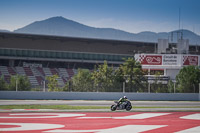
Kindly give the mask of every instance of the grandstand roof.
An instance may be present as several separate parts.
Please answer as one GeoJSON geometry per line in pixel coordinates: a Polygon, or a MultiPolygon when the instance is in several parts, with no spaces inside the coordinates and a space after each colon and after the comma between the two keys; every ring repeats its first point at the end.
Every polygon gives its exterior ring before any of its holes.
{"type": "Polygon", "coordinates": [[[122,54],[131,55],[134,53],[132,52],[139,53],[137,52],[144,53],[154,53],[155,49],[155,43],[140,42],[126,41],[114,40],[96,39],[86,38],[68,37],[60,36],[40,35],[27,34],[15,33],[10,33],[0,32],[0,48],[22,49],[46,50],[61,51],[85,52],[90,53],[96,53],[117,54],[122,54]]]}

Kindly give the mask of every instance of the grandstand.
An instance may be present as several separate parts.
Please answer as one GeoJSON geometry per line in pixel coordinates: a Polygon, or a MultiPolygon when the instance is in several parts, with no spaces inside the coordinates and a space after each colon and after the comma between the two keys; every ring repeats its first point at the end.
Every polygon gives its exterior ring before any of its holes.
{"type": "MultiPolygon", "coordinates": [[[[32,86],[42,86],[46,76],[50,76],[56,74],[59,76],[58,81],[60,86],[64,86],[64,85],[73,75],[77,73],[77,69],[80,68],[88,69],[92,70],[96,64],[101,64],[106,60],[109,65],[118,66],[123,63],[123,58],[133,57],[136,54],[146,53],[147,54],[156,54],[158,45],[157,43],[145,42],[122,41],[116,40],[91,39],[85,38],[64,37],[58,36],[36,35],[29,34],[9,33],[0,32],[0,76],[3,75],[6,81],[9,83],[11,75],[26,75],[30,81],[32,86]]],[[[200,46],[189,46],[189,53],[193,54],[200,54],[200,46]]],[[[175,45],[169,43],[169,48],[173,49],[171,48],[175,45]]]]}
{"type": "Polygon", "coordinates": [[[88,69],[92,70],[96,64],[101,64],[106,60],[110,66],[111,65],[117,66],[122,63],[124,58],[132,57],[134,53],[132,52],[146,52],[153,53],[155,49],[156,44],[152,43],[137,42],[121,41],[112,40],[92,39],[81,38],[65,37],[54,36],[36,35],[25,34],[7,33],[0,33],[0,75],[3,75],[7,82],[9,83],[11,75],[15,75],[18,74],[27,76],[33,86],[41,86],[46,76],[50,76],[56,74],[59,76],[58,81],[59,85],[63,86],[73,75],[77,73],[77,69],[80,68],[88,69]]]}
{"type": "Polygon", "coordinates": [[[56,74],[60,77],[56,80],[58,80],[58,84],[61,86],[65,86],[64,85],[67,81],[68,80],[76,73],[76,70],[74,69],[59,68],[55,68],[37,67],[16,67],[0,66],[0,75],[3,75],[6,81],[9,83],[11,75],[17,75],[15,74],[23,75],[27,76],[30,81],[30,82],[32,85],[33,86],[41,86],[43,84],[43,80],[44,82],[46,76],[51,76],[56,74]]]}

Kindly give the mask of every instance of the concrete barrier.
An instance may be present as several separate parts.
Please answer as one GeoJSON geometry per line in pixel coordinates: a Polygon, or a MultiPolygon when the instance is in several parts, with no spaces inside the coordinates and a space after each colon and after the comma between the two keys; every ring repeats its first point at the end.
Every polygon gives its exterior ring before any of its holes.
{"type": "Polygon", "coordinates": [[[131,100],[151,100],[170,101],[200,101],[200,95],[197,93],[129,93],[109,92],[43,92],[23,91],[0,91],[0,99],[18,99],[37,100],[49,100],[53,99],[62,100],[116,100],[125,95],[126,96],[131,100]]]}

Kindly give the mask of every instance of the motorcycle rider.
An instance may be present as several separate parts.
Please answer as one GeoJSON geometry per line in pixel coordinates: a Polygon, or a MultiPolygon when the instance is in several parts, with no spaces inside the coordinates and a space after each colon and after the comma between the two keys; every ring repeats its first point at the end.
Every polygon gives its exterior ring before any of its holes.
{"type": "Polygon", "coordinates": [[[126,105],[129,100],[128,99],[126,96],[124,96],[118,100],[118,104],[123,108],[125,108],[126,105]]]}

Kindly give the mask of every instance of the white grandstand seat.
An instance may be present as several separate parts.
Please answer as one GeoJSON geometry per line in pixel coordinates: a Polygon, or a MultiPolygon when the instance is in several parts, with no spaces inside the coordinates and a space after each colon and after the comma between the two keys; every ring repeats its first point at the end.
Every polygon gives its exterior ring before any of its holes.
{"type": "Polygon", "coordinates": [[[41,72],[39,73],[43,75],[41,76],[45,76],[45,75],[44,71],[42,67],[38,67],[36,69],[39,71],[37,72],[41,72]]]}
{"type": "Polygon", "coordinates": [[[28,78],[30,81],[31,85],[36,86],[38,86],[39,85],[37,80],[35,76],[28,76],[28,78]]]}
{"type": "Polygon", "coordinates": [[[36,76],[38,74],[35,73],[33,73],[32,69],[29,67],[16,67],[16,70],[19,75],[24,75],[25,77],[25,74],[28,78],[32,86],[38,86],[39,84],[38,80],[37,80],[36,76]],[[35,75],[33,74],[37,74],[35,75]]]}
{"type": "Polygon", "coordinates": [[[68,79],[72,77],[74,75],[74,71],[71,69],[67,70],[66,68],[61,68],[55,69],[57,68],[51,68],[27,67],[14,67],[0,66],[0,76],[3,75],[5,80],[9,83],[10,81],[11,75],[15,75],[17,74],[25,76],[27,76],[32,86],[36,86],[43,85],[43,82],[45,78],[45,76],[51,76],[55,74],[58,74],[59,77],[57,78],[59,86],[64,86],[68,79]]]}
{"type": "Polygon", "coordinates": [[[23,67],[16,67],[16,70],[19,75],[24,75],[25,77],[26,74],[23,67]]]}
{"type": "Polygon", "coordinates": [[[6,66],[0,66],[0,70],[2,75],[10,75],[6,66]]]}
{"type": "Polygon", "coordinates": [[[58,68],[59,74],[60,76],[65,78],[69,77],[68,73],[66,68],[58,68]]]}
{"type": "Polygon", "coordinates": [[[53,75],[50,69],[51,68],[43,68],[43,69],[45,76],[52,76],[53,75]]]}
{"type": "Polygon", "coordinates": [[[45,74],[45,76],[51,76],[57,74],[58,76],[57,80],[58,82],[59,87],[60,86],[64,86],[65,83],[64,82],[62,78],[61,76],[60,78],[59,72],[55,69],[57,68],[43,68],[43,70],[45,74]]]}
{"type": "Polygon", "coordinates": [[[64,86],[64,83],[62,78],[60,77],[57,78],[58,84],[60,86],[64,86]]]}
{"type": "Polygon", "coordinates": [[[31,70],[34,76],[44,76],[39,72],[41,71],[37,71],[39,70],[34,67],[31,67],[31,70]]]}

